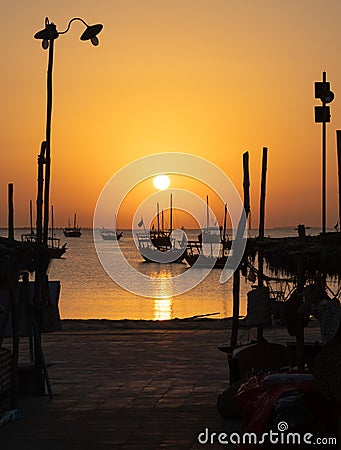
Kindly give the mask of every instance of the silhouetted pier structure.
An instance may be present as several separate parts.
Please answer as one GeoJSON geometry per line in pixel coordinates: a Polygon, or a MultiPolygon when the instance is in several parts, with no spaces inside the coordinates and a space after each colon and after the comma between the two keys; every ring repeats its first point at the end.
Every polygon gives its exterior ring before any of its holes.
{"type": "Polygon", "coordinates": [[[58,308],[59,291],[60,287],[59,282],[49,282],[47,273],[54,251],[42,240],[43,232],[35,240],[25,242],[14,239],[14,219],[13,184],[8,184],[8,237],[0,237],[0,363],[0,397],[6,402],[10,396],[9,407],[13,412],[16,408],[18,390],[23,391],[28,391],[32,394],[44,395],[46,385],[49,397],[53,397],[41,342],[41,332],[61,330],[58,308]],[[19,344],[22,337],[28,338],[30,351],[29,359],[31,363],[19,367],[19,344]],[[5,337],[12,337],[12,349],[3,348],[2,344],[5,337]],[[30,282],[30,276],[34,280],[30,282]]]}

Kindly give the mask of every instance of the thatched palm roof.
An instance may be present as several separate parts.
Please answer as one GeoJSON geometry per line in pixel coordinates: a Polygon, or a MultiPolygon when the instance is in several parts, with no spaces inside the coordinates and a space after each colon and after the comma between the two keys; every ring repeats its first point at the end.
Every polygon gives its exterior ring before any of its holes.
{"type": "Polygon", "coordinates": [[[269,269],[276,274],[284,274],[289,276],[293,276],[297,275],[299,260],[303,262],[305,272],[308,277],[312,277],[318,274],[325,274],[332,277],[341,278],[341,235],[337,232],[321,234],[316,236],[295,237],[281,238],[260,238],[250,239],[248,243],[248,251],[249,255],[254,256],[261,251],[269,269]]]}

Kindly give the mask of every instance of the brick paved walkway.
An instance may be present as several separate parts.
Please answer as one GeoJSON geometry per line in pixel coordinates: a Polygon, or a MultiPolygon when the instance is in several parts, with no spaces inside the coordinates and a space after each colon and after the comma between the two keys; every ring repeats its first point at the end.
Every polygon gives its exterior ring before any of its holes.
{"type": "MultiPolygon", "coordinates": [[[[18,409],[23,412],[24,418],[0,428],[0,450],[141,450],[169,449],[174,450],[215,449],[230,448],[219,443],[200,445],[197,436],[207,428],[214,433],[238,431],[239,422],[221,419],[216,407],[217,395],[228,386],[227,356],[217,348],[227,344],[229,337],[225,321],[208,321],[206,325],[201,322],[199,326],[182,323],[178,325],[148,328],[148,324],[117,327],[102,327],[102,331],[96,331],[86,322],[75,332],[68,325],[63,332],[43,335],[45,356],[48,363],[54,396],[53,400],[43,397],[18,397],[18,409]]],[[[283,343],[289,338],[285,329],[268,329],[264,334],[272,340],[283,343]]],[[[318,338],[315,330],[311,339],[318,338]]],[[[21,353],[28,354],[23,346],[21,353]]]]}
{"type": "Polygon", "coordinates": [[[197,440],[198,434],[208,427],[210,431],[223,432],[227,427],[238,428],[238,423],[223,421],[216,409],[216,396],[228,386],[227,357],[217,348],[227,342],[227,333],[225,329],[183,330],[116,330],[100,332],[95,331],[54,333],[44,336],[44,348],[55,398],[51,401],[46,397],[19,397],[18,408],[24,413],[24,418],[7,425],[0,430],[1,449],[46,450],[91,449],[96,450],[181,449],[223,448],[223,445],[200,445],[197,440]]]}

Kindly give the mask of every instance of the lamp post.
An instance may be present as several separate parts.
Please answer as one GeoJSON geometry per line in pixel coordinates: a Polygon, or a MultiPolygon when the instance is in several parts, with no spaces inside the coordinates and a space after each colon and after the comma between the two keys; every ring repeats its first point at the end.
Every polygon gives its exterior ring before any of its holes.
{"type": "Polygon", "coordinates": [[[330,107],[326,105],[332,102],[334,98],[334,93],[330,89],[330,82],[327,82],[326,75],[325,70],[322,74],[322,82],[314,82],[315,92],[315,98],[319,98],[322,102],[322,106],[315,106],[315,123],[322,123],[322,234],[326,233],[326,123],[330,122],[330,107]]]}
{"type": "Polygon", "coordinates": [[[59,32],[53,22],[50,23],[47,17],[45,19],[45,28],[37,32],[34,36],[34,38],[42,40],[42,46],[44,50],[49,49],[48,59],[47,80],[47,91],[46,130],[45,141],[42,142],[40,154],[38,158],[38,183],[37,206],[37,242],[47,245],[48,239],[49,203],[50,179],[51,153],[51,130],[52,108],[52,77],[54,48],[54,42],[60,35],[68,32],[73,22],[78,21],[82,22],[87,27],[80,38],[83,41],[90,40],[95,47],[100,43],[97,36],[101,31],[103,27],[101,24],[89,25],[82,19],[77,17],[70,20],[65,31],[59,32]],[[45,163],[45,187],[43,179],[43,167],[45,163]],[[43,224],[43,204],[44,206],[44,227],[43,224]]]}

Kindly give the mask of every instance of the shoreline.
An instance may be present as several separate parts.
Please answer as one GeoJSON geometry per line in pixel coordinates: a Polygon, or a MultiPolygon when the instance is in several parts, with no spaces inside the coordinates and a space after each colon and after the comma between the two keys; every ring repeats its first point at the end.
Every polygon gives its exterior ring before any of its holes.
{"type": "MultiPolygon", "coordinates": [[[[229,335],[232,328],[232,318],[194,318],[186,318],[182,319],[176,318],[168,320],[147,320],[123,319],[119,320],[103,319],[61,319],[62,330],[57,333],[81,332],[79,333],[96,332],[127,331],[131,332],[168,331],[206,331],[225,331],[229,335]]],[[[264,337],[268,339],[274,338],[283,341],[290,341],[295,340],[295,337],[289,335],[286,326],[273,323],[271,326],[264,328],[264,337]]],[[[321,341],[320,325],[317,320],[311,319],[309,323],[305,328],[305,338],[307,342],[321,341]]],[[[243,335],[248,335],[250,339],[255,332],[256,328],[239,327],[239,332],[243,335]]]]}
{"type": "Polygon", "coordinates": [[[121,319],[61,319],[62,332],[73,331],[102,331],[122,329],[125,330],[129,329],[133,330],[137,329],[144,330],[187,329],[189,330],[198,329],[202,330],[207,329],[225,329],[229,330],[231,328],[232,318],[223,318],[219,319],[207,318],[198,318],[194,317],[181,319],[177,318],[166,320],[121,319]]]}

